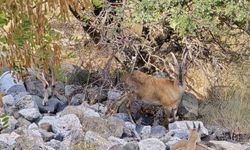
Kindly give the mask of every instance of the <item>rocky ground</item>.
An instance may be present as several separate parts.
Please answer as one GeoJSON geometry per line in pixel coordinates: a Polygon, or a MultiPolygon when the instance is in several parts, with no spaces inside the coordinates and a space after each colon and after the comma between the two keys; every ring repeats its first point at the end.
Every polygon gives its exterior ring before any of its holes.
{"type": "MultiPolygon", "coordinates": [[[[0,150],[20,150],[18,149],[31,150],[69,150],[73,149],[78,150],[144,150],[163,150],[168,149],[173,144],[182,139],[186,139],[188,135],[187,123],[192,127],[193,121],[178,121],[170,124],[168,129],[161,125],[150,122],[151,117],[145,116],[141,116],[141,120],[148,120],[150,121],[142,121],[137,124],[132,123],[126,112],[119,112],[110,117],[104,115],[107,109],[105,101],[117,101],[123,92],[116,89],[110,89],[105,92],[101,92],[99,87],[90,87],[86,88],[76,85],[66,85],[60,82],[56,83],[56,91],[60,94],[55,97],[51,97],[47,106],[42,106],[42,97],[43,93],[42,84],[34,77],[30,76],[26,80],[27,89],[23,87],[17,86],[8,91],[4,91],[3,106],[1,113],[5,112],[10,116],[7,128],[1,130],[0,139],[0,150]],[[100,102],[88,103],[93,99],[100,102]]],[[[196,124],[201,124],[202,143],[207,145],[212,149],[220,149],[239,150],[250,149],[250,144],[249,140],[242,144],[232,141],[228,141],[229,130],[219,128],[215,126],[206,126],[200,121],[194,121],[196,124]],[[225,138],[227,141],[223,141],[225,138]]],[[[195,118],[198,114],[198,101],[189,94],[185,94],[179,113],[185,118],[195,118]]]]}

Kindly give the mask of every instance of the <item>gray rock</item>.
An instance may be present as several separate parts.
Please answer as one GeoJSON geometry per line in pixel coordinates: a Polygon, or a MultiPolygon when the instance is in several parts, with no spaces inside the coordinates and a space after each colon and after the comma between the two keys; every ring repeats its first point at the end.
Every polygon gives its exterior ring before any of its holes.
{"type": "Polygon", "coordinates": [[[35,101],[38,106],[40,112],[43,113],[55,113],[63,110],[67,105],[66,103],[61,101],[54,97],[50,98],[48,101],[48,105],[44,106],[42,103],[43,101],[37,99],[36,101],[35,99],[35,101]]]}
{"type": "Polygon", "coordinates": [[[130,121],[129,115],[126,113],[117,113],[113,115],[113,116],[125,121],[130,121]]]}
{"type": "Polygon", "coordinates": [[[19,111],[19,115],[20,114],[26,119],[32,122],[40,118],[41,116],[41,115],[38,109],[36,108],[26,108],[28,109],[23,109],[19,111]]]}
{"type": "Polygon", "coordinates": [[[75,114],[69,114],[58,118],[55,120],[54,121],[52,125],[52,129],[54,133],[62,135],[64,137],[68,136],[71,132],[71,131],[75,131],[82,132],[82,126],[79,119],[78,118],[75,114]]]}
{"type": "Polygon", "coordinates": [[[73,106],[80,105],[85,99],[85,94],[77,94],[73,96],[70,102],[70,105],[75,105],[73,106]]]}
{"type": "Polygon", "coordinates": [[[19,148],[24,149],[35,149],[33,150],[42,149],[40,150],[45,149],[45,145],[44,145],[42,137],[38,130],[25,130],[23,131],[24,133],[16,139],[16,143],[17,142],[19,148]]]}
{"type": "Polygon", "coordinates": [[[15,143],[16,145],[16,139],[21,135],[19,135],[14,132],[10,133],[12,134],[6,134],[4,133],[0,134],[0,149],[3,150],[5,149],[6,150],[14,149],[15,143]]]}
{"type": "MultiPolygon", "coordinates": [[[[84,140],[83,133],[78,131],[79,130],[73,130],[69,132],[71,133],[69,135],[64,138],[60,145],[60,150],[70,150],[75,149],[76,144],[79,144],[77,143],[82,142],[83,138],[84,140]]],[[[85,148],[80,148],[83,149],[85,148]]]]}
{"type": "Polygon", "coordinates": [[[110,89],[108,92],[108,100],[117,100],[121,97],[122,93],[122,91],[115,89],[110,89]]]}
{"type": "Polygon", "coordinates": [[[96,87],[88,88],[87,91],[87,99],[91,105],[92,104],[93,104],[97,102],[100,103],[107,99],[107,96],[105,92],[99,87],[95,86],[96,87]]]}
{"type": "Polygon", "coordinates": [[[8,89],[7,94],[12,94],[14,96],[21,92],[26,92],[26,88],[22,85],[16,85],[12,86],[12,87],[8,89]]]}
{"type": "MultiPolygon", "coordinates": [[[[189,134],[187,126],[187,123],[189,127],[193,128],[193,122],[197,128],[199,123],[201,127],[200,133],[202,134],[200,135],[208,135],[208,130],[206,129],[201,121],[175,121],[174,123],[170,123],[169,126],[169,131],[174,131],[176,135],[177,134],[180,133],[181,135],[186,134],[185,136],[187,139],[188,132],[189,134]]],[[[182,138],[184,137],[179,137],[182,138]]]]}
{"type": "Polygon", "coordinates": [[[233,143],[225,141],[209,141],[209,142],[214,144],[221,149],[232,150],[244,150],[248,148],[246,145],[242,145],[239,143],[233,143]]]}
{"type": "Polygon", "coordinates": [[[9,94],[11,95],[6,95],[2,97],[3,105],[9,106],[13,106],[15,104],[15,100],[13,96],[14,95],[9,94]]]}
{"type": "Polygon", "coordinates": [[[45,142],[49,141],[55,137],[55,134],[51,132],[45,131],[47,130],[39,129],[39,131],[41,135],[44,142],[45,142]]]}
{"type": "Polygon", "coordinates": [[[106,138],[108,138],[110,136],[121,137],[123,133],[124,125],[125,124],[124,121],[121,120],[116,118],[110,117],[107,119],[105,119],[97,117],[84,117],[82,122],[83,128],[87,131],[92,131],[97,133],[106,138]]]}
{"type": "Polygon", "coordinates": [[[166,149],[166,145],[161,141],[159,139],[153,138],[150,138],[142,140],[138,143],[140,150],[164,150],[166,149]]]}
{"type": "Polygon", "coordinates": [[[108,142],[109,141],[115,144],[120,145],[125,145],[127,142],[123,139],[118,138],[113,136],[111,136],[108,138],[108,142]]]}
{"type": "Polygon", "coordinates": [[[137,142],[129,142],[123,146],[122,149],[123,150],[139,150],[139,146],[137,142]]]}
{"type": "Polygon", "coordinates": [[[198,114],[198,101],[197,99],[193,94],[189,93],[184,93],[183,98],[182,96],[182,100],[179,106],[178,113],[178,114],[182,116],[183,118],[192,120],[197,118],[198,114]]]}
{"type": "Polygon", "coordinates": [[[150,137],[151,130],[151,126],[142,126],[139,132],[138,132],[140,135],[142,139],[146,139],[150,137]]]}
{"type": "Polygon", "coordinates": [[[95,103],[94,105],[90,105],[89,107],[94,110],[96,110],[94,111],[102,114],[105,114],[106,110],[107,112],[107,107],[105,105],[101,103],[95,103]]]}
{"type": "Polygon", "coordinates": [[[83,105],[75,106],[67,106],[63,111],[59,113],[59,116],[63,116],[69,114],[75,114],[80,120],[82,122],[84,117],[100,117],[99,113],[96,112],[87,105],[81,104],[83,105]]]}
{"type": "Polygon", "coordinates": [[[16,120],[18,121],[17,126],[18,128],[22,127],[27,128],[31,123],[27,120],[24,118],[21,117],[16,120]]]}
{"type": "Polygon", "coordinates": [[[65,96],[67,97],[71,97],[79,93],[82,93],[83,89],[83,87],[78,85],[66,85],[65,88],[65,96]]]}
{"type": "Polygon", "coordinates": [[[59,94],[62,95],[66,94],[65,93],[65,84],[63,82],[57,81],[56,81],[54,90],[59,94]]]}
{"type": "Polygon", "coordinates": [[[173,137],[172,137],[166,142],[166,146],[167,145],[171,147],[171,145],[175,144],[176,143],[181,140],[183,140],[175,136],[173,137]]]}
{"type": "Polygon", "coordinates": [[[26,95],[30,95],[29,92],[22,92],[18,93],[18,94],[14,96],[15,100],[16,100],[26,95]]]}
{"type": "Polygon", "coordinates": [[[47,124],[51,126],[55,123],[54,122],[59,118],[56,116],[44,116],[38,123],[39,128],[40,128],[44,125],[42,124],[47,124]]]}
{"type": "Polygon", "coordinates": [[[57,140],[53,139],[45,143],[46,146],[49,146],[55,149],[55,150],[59,150],[60,146],[60,144],[61,142],[57,140]]]}
{"type": "Polygon", "coordinates": [[[124,136],[131,137],[135,136],[134,135],[135,130],[136,132],[136,125],[130,122],[125,122],[124,131],[124,136]]]}
{"type": "Polygon", "coordinates": [[[36,123],[33,123],[28,126],[28,130],[38,130],[39,128],[36,123]]]}
{"type": "Polygon", "coordinates": [[[150,137],[155,138],[160,138],[164,136],[167,132],[166,128],[162,126],[158,125],[159,126],[153,126],[151,130],[150,137]]]}
{"type": "Polygon", "coordinates": [[[19,98],[17,98],[16,103],[15,105],[17,109],[22,110],[20,109],[31,108],[38,108],[37,103],[36,105],[35,101],[41,101],[43,100],[39,97],[34,95],[27,95],[23,96],[19,98]]]}
{"type": "Polygon", "coordinates": [[[44,90],[42,82],[39,80],[34,76],[28,76],[24,78],[24,81],[26,85],[27,89],[28,92],[33,95],[43,96],[44,92],[44,90]]]}
{"type": "Polygon", "coordinates": [[[89,144],[94,145],[95,145],[97,150],[107,150],[108,148],[114,146],[111,144],[113,143],[109,141],[104,138],[97,133],[96,132],[88,131],[87,131],[84,137],[84,141],[89,144]]]}
{"type": "Polygon", "coordinates": [[[209,126],[208,129],[209,135],[209,139],[212,140],[220,140],[218,141],[230,139],[230,133],[231,131],[229,129],[223,128],[216,126],[209,126]]]}

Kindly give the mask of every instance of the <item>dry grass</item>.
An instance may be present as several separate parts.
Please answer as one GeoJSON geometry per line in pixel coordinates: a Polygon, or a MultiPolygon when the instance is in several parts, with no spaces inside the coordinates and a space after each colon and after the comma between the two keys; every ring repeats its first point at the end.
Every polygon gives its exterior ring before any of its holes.
{"type": "Polygon", "coordinates": [[[249,87],[250,83],[250,72],[248,68],[249,64],[245,63],[237,66],[231,66],[226,70],[224,70],[218,74],[218,80],[215,85],[211,87],[208,93],[208,101],[202,103],[200,109],[200,113],[202,116],[202,120],[207,124],[213,125],[215,124],[228,129],[233,133],[238,134],[250,133],[250,91],[249,87]]]}

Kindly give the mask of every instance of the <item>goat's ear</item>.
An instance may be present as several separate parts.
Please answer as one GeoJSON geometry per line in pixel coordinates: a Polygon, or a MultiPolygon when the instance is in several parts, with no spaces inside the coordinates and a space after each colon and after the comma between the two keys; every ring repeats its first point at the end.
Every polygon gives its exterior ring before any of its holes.
{"type": "Polygon", "coordinates": [[[174,71],[174,73],[177,73],[175,68],[172,63],[169,63],[169,65],[170,69],[174,71]]]}

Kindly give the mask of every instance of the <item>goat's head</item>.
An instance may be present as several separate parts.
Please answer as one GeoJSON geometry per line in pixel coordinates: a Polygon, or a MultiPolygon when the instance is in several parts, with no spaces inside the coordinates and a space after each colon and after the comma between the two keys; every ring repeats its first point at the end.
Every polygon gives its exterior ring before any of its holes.
{"type": "Polygon", "coordinates": [[[199,123],[198,126],[199,127],[196,127],[194,121],[193,124],[193,128],[190,128],[191,127],[187,124],[186,124],[188,129],[189,129],[190,133],[189,134],[188,140],[194,140],[196,142],[200,142],[201,138],[200,140],[200,131],[201,127],[199,123]]]}

